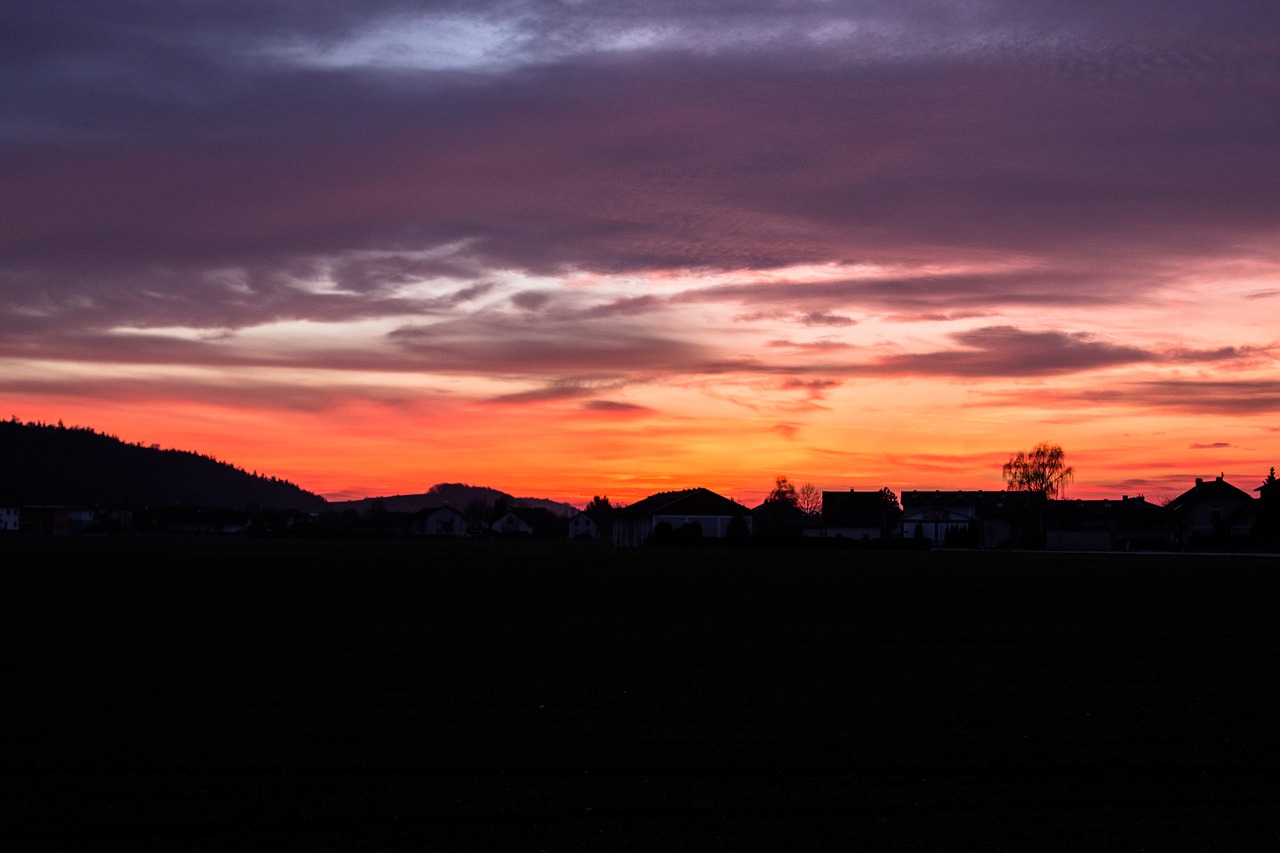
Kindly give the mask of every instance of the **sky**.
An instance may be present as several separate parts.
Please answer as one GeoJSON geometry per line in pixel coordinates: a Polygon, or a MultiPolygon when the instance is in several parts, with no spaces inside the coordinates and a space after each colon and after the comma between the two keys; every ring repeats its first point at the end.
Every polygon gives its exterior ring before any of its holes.
{"type": "Polygon", "coordinates": [[[1068,497],[1176,496],[1201,475],[1253,490],[1280,455],[1280,6],[1272,0],[744,0],[394,2],[390,0],[48,0],[0,5],[0,416],[92,427],[129,441],[197,451],[337,499],[422,492],[436,482],[464,482],[580,504],[599,494],[624,504],[661,490],[703,485],[752,506],[780,475],[825,489],[1002,489],[1001,464],[1043,440],[1061,445],[1076,473],[1068,497]]]}

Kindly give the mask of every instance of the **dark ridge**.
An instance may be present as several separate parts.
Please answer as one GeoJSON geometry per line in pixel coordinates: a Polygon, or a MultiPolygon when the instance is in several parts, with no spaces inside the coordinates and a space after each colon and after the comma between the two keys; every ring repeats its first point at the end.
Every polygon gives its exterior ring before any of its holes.
{"type": "Polygon", "coordinates": [[[569,516],[577,513],[580,509],[570,504],[539,498],[517,497],[490,487],[458,483],[436,483],[424,493],[370,497],[346,501],[330,501],[329,507],[336,510],[353,509],[363,513],[376,505],[389,512],[416,512],[423,509],[449,506],[461,511],[478,504],[489,510],[500,503],[507,508],[543,508],[559,516],[569,516]]]}
{"type": "Polygon", "coordinates": [[[324,498],[285,480],[245,470],[198,453],[125,443],[116,437],[87,428],[19,421],[16,417],[0,423],[0,504],[21,506],[74,504],[135,509],[184,505],[210,507],[291,509],[302,511],[319,511],[327,507],[324,498]]]}

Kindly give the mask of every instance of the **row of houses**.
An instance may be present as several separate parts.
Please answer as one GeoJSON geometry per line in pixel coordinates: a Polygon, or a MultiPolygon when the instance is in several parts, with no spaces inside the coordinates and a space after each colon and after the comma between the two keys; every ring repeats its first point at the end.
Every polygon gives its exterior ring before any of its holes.
{"type": "Polygon", "coordinates": [[[489,535],[512,537],[562,538],[567,535],[568,519],[541,508],[520,508],[509,511],[485,525],[449,506],[431,507],[414,513],[377,511],[362,516],[354,510],[323,513],[266,509],[240,510],[225,507],[167,506],[138,511],[126,510],[98,511],[91,507],[71,505],[42,506],[0,507],[0,533],[19,531],[35,535],[61,535],[87,533],[146,532],[203,535],[320,536],[399,536],[404,535],[446,537],[489,535]]]}
{"type": "MultiPolygon", "coordinates": [[[[291,511],[244,511],[182,507],[163,508],[148,516],[145,529],[174,533],[264,535],[403,535],[432,537],[499,536],[509,538],[563,538],[605,541],[619,547],[716,540],[840,539],[850,542],[898,542],[926,547],[999,548],[1106,551],[1259,547],[1280,551],[1280,485],[1272,477],[1258,489],[1258,498],[1218,477],[1211,480],[1197,478],[1193,487],[1161,506],[1139,496],[1097,500],[1050,500],[1037,493],[975,490],[902,492],[900,504],[891,491],[823,491],[821,514],[810,515],[785,502],[767,502],[752,509],[704,488],[661,492],[621,508],[562,517],[542,508],[511,508],[485,525],[450,506],[429,507],[414,513],[377,513],[355,522],[353,510],[337,518],[291,511]]],[[[136,529],[129,513],[98,514],[80,507],[0,508],[0,530],[51,534],[136,529]]]]}
{"type": "Polygon", "coordinates": [[[751,509],[703,488],[659,493],[604,516],[582,513],[570,520],[570,535],[580,538],[608,538],[614,545],[626,547],[661,541],[762,537],[778,540],[821,537],[860,541],[910,540],[929,547],[1006,548],[1015,547],[1073,551],[1117,551],[1198,548],[1280,547],[1279,497],[1274,479],[1255,491],[1268,492],[1258,498],[1218,477],[1209,481],[1198,477],[1194,486],[1164,505],[1149,502],[1142,496],[1094,500],[1053,500],[1032,492],[965,490],[905,491],[899,504],[888,491],[823,491],[821,515],[811,516],[786,503],[763,504],[751,509]]]}

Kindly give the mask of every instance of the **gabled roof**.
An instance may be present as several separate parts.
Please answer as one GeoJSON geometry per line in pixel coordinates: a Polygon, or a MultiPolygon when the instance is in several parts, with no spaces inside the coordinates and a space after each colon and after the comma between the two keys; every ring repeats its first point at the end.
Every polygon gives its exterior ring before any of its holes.
{"type": "Polygon", "coordinates": [[[530,527],[537,527],[541,525],[555,524],[563,519],[544,507],[512,507],[503,515],[511,515],[523,522],[530,527]]]}
{"type": "Polygon", "coordinates": [[[445,505],[441,506],[430,506],[419,509],[414,515],[415,518],[423,518],[428,517],[440,511],[446,511],[462,517],[462,513],[452,506],[445,505]]]}
{"type": "Polygon", "coordinates": [[[1045,524],[1052,529],[1065,530],[1123,530],[1157,527],[1164,518],[1167,512],[1164,508],[1148,502],[1142,497],[1126,497],[1118,499],[1082,500],[1049,500],[1046,505],[1045,524]]]}
{"type": "Polygon", "coordinates": [[[883,522],[887,508],[880,492],[857,492],[853,489],[846,491],[823,491],[822,496],[822,520],[828,526],[880,526],[883,522]]]}
{"type": "Polygon", "coordinates": [[[627,516],[677,515],[694,516],[730,516],[749,515],[750,511],[744,506],[704,488],[690,489],[657,493],[619,510],[619,514],[627,516]]]}
{"type": "Polygon", "coordinates": [[[1193,487],[1172,500],[1168,505],[1169,509],[1177,511],[1203,501],[1212,501],[1217,503],[1244,504],[1255,500],[1252,495],[1226,482],[1222,474],[1212,480],[1207,481],[1197,477],[1193,487]]]}
{"type": "Polygon", "coordinates": [[[973,490],[953,491],[904,491],[900,498],[905,513],[917,513],[926,508],[971,509],[976,515],[987,518],[995,518],[1025,512],[1046,499],[1038,492],[999,490],[995,491],[973,490]]]}
{"type": "Polygon", "coordinates": [[[778,522],[799,522],[807,519],[808,515],[797,506],[784,500],[774,500],[764,502],[750,510],[753,516],[758,518],[765,517],[778,522]]]}

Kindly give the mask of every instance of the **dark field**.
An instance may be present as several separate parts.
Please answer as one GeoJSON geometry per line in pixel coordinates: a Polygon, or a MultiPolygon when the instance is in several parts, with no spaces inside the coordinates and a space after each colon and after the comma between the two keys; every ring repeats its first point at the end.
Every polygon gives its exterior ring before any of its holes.
{"type": "Polygon", "coordinates": [[[1,540],[4,642],[0,724],[0,847],[16,849],[326,850],[831,849],[862,843],[914,849],[976,844],[988,850],[1276,849],[1280,838],[1280,560],[1256,558],[749,550],[610,550],[561,544],[117,540],[42,542],[17,537],[1,540]]]}

